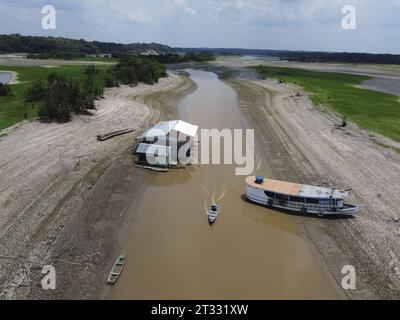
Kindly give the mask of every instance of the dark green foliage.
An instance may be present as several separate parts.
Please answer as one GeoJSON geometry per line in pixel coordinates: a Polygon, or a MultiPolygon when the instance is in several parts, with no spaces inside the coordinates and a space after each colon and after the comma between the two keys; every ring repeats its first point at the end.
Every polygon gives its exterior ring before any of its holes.
{"type": "Polygon", "coordinates": [[[140,81],[149,84],[153,84],[158,82],[159,78],[167,76],[167,72],[166,67],[158,62],[153,60],[140,57],[132,56],[126,56],[120,60],[120,61],[115,67],[111,69],[111,73],[114,77],[116,79],[127,85],[132,84],[136,85],[140,81]]]}
{"type": "MultiPolygon", "coordinates": [[[[66,122],[71,120],[71,113],[83,114],[87,113],[87,109],[94,109],[94,100],[103,94],[103,88],[95,84],[93,77],[98,71],[94,67],[85,69],[87,76],[83,82],[75,80],[67,80],[66,78],[55,73],[49,75],[47,81],[47,87],[43,87],[44,91],[44,103],[39,111],[39,116],[42,120],[49,121],[54,120],[60,122],[66,122]]],[[[32,87],[30,91],[35,92],[32,87]]],[[[37,90],[39,87],[37,84],[37,90]]]]}
{"type": "Polygon", "coordinates": [[[7,84],[4,84],[0,82],[0,96],[10,96],[11,94],[11,86],[7,84]]]}
{"type": "Polygon", "coordinates": [[[12,34],[10,35],[0,35],[0,53],[13,53],[17,52],[36,53],[41,55],[31,56],[32,57],[42,59],[56,58],[67,59],[72,59],[86,54],[109,53],[143,53],[152,50],[161,53],[173,52],[174,50],[170,47],[155,43],[147,44],[142,43],[128,44],[107,43],[94,41],[95,42],[89,42],[82,39],[80,40],[76,40],[58,37],[47,37],[25,36],[18,34],[12,34]]]}
{"type": "Polygon", "coordinates": [[[44,105],[40,108],[39,113],[40,119],[49,121],[54,120],[61,122],[65,122],[70,121],[71,117],[71,112],[74,107],[72,104],[72,94],[74,86],[72,82],[67,80],[63,77],[56,74],[52,74],[48,79],[48,88],[46,94],[44,105]]]}
{"type": "Polygon", "coordinates": [[[190,52],[185,55],[185,59],[189,61],[202,62],[206,62],[215,60],[215,58],[212,53],[205,51],[203,52],[190,52]]]}
{"type": "Polygon", "coordinates": [[[305,62],[329,62],[352,63],[360,63],[383,64],[400,64],[400,55],[384,54],[353,53],[349,53],[345,52],[341,53],[314,52],[292,52],[284,52],[280,54],[280,58],[283,60],[305,62]]]}
{"type": "Polygon", "coordinates": [[[183,54],[179,54],[173,53],[163,54],[156,56],[151,56],[145,57],[148,59],[154,60],[165,64],[177,63],[192,62],[207,62],[215,60],[215,56],[209,52],[188,52],[190,53],[183,54]]]}
{"type": "Polygon", "coordinates": [[[34,82],[31,88],[28,89],[26,93],[26,102],[32,102],[39,101],[44,99],[46,95],[46,91],[47,89],[43,83],[44,82],[40,80],[35,82],[34,82]]]}
{"type": "Polygon", "coordinates": [[[105,79],[105,87],[108,88],[115,87],[119,85],[117,81],[113,76],[109,75],[107,75],[105,79]]]}
{"type": "Polygon", "coordinates": [[[91,66],[86,67],[85,72],[86,75],[92,75],[92,76],[99,73],[99,70],[94,67],[96,66],[92,65],[89,65],[91,66]]]}
{"type": "Polygon", "coordinates": [[[215,60],[215,56],[209,52],[204,51],[202,52],[191,52],[184,54],[170,53],[155,55],[140,55],[118,54],[112,54],[112,58],[122,61],[128,58],[135,58],[143,60],[149,60],[158,62],[162,64],[182,63],[189,62],[201,62],[203,63],[215,60]]]}

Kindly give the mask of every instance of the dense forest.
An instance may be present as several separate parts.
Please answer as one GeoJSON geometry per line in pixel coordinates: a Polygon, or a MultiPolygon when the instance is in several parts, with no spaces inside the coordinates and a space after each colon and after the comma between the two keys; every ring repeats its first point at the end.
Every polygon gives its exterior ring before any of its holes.
{"type": "Polygon", "coordinates": [[[59,53],[82,54],[113,53],[142,53],[153,50],[159,53],[171,53],[175,51],[167,46],[155,43],[146,44],[142,43],[124,44],[101,42],[96,41],[90,42],[83,40],[76,40],[58,37],[49,37],[23,36],[19,34],[13,34],[9,35],[0,35],[0,53],[15,53],[19,52],[30,53],[59,53]]]}

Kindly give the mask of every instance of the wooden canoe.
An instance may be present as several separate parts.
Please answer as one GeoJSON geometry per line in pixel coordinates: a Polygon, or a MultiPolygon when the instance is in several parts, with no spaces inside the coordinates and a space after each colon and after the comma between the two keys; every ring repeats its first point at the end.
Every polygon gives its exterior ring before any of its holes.
{"type": "Polygon", "coordinates": [[[125,262],[125,256],[121,255],[121,256],[117,258],[110,273],[109,274],[107,281],[107,284],[112,285],[116,283],[123,269],[125,262]]]}

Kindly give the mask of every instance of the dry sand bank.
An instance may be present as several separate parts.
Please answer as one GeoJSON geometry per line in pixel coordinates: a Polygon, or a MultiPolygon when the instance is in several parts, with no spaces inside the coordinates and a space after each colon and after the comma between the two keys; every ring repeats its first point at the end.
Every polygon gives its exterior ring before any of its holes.
{"type": "Polygon", "coordinates": [[[400,79],[393,79],[379,78],[375,78],[363,82],[360,86],[362,88],[383,92],[400,96],[400,79]]]}
{"type": "Polygon", "coordinates": [[[0,297],[8,299],[25,298],[96,298],[101,291],[108,272],[118,252],[118,237],[126,219],[124,207],[134,199],[121,196],[127,187],[133,197],[140,197],[140,191],[150,173],[135,169],[129,151],[136,136],[150,124],[168,116],[170,106],[178,99],[193,89],[193,84],[185,77],[172,75],[153,86],[141,84],[134,88],[127,86],[106,90],[106,99],[98,102],[93,116],[75,116],[72,122],[65,124],[48,124],[34,122],[17,125],[1,132],[0,145],[0,168],[2,178],[0,182],[0,297]],[[57,273],[57,290],[47,292],[40,289],[41,269],[46,264],[55,265],[57,273]],[[98,143],[95,136],[99,133],[117,130],[124,128],[136,128],[135,133],[98,143]]]}
{"type": "Polygon", "coordinates": [[[400,144],[385,138],[369,134],[353,126],[343,130],[334,129],[334,125],[340,123],[340,120],[315,108],[307,97],[293,97],[300,89],[290,85],[268,81],[231,81],[232,86],[237,90],[242,108],[252,121],[256,130],[256,134],[265,147],[264,156],[270,164],[275,178],[319,184],[330,184],[342,188],[353,188],[353,195],[349,200],[363,205],[363,209],[355,219],[315,219],[307,217],[294,216],[300,227],[328,274],[339,287],[343,276],[340,272],[344,265],[349,264],[356,268],[357,276],[357,289],[343,292],[350,298],[400,298],[400,217],[398,208],[400,189],[400,155],[392,148],[400,149],[400,144]],[[383,147],[379,144],[389,145],[393,148],[383,147]]]}
{"type": "Polygon", "coordinates": [[[254,57],[220,57],[212,63],[217,66],[236,67],[247,67],[261,65],[280,67],[287,67],[300,68],[313,71],[318,71],[335,72],[362,75],[381,78],[394,79],[400,79],[400,66],[386,65],[355,64],[325,63],[307,63],[297,62],[279,61],[275,59],[259,57],[254,57]]]}

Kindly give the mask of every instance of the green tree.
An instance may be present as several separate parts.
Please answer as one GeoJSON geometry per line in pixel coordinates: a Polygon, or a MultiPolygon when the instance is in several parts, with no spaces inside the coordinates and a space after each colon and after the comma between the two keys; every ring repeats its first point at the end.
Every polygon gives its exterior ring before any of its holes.
{"type": "Polygon", "coordinates": [[[4,84],[0,82],[0,96],[10,96],[11,94],[11,86],[7,84],[4,84]]]}

